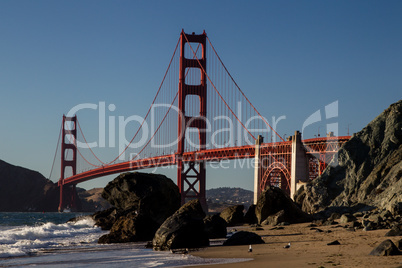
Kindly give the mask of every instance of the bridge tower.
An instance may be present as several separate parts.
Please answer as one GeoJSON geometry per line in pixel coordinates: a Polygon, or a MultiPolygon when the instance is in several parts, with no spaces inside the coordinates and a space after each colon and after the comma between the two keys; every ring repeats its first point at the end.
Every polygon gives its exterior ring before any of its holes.
{"type": "Polygon", "coordinates": [[[206,122],[207,100],[206,69],[206,35],[205,30],[202,35],[186,34],[183,29],[180,38],[180,62],[178,108],[179,108],[178,125],[178,133],[177,162],[177,182],[181,195],[181,203],[184,204],[189,199],[198,198],[206,211],[207,207],[205,195],[206,181],[206,175],[205,164],[203,161],[195,162],[190,162],[186,167],[182,159],[185,147],[186,132],[187,128],[196,128],[199,132],[199,150],[206,150],[206,122]],[[194,95],[199,97],[200,103],[200,111],[198,116],[186,116],[185,98],[190,95],[194,95]],[[185,57],[185,48],[186,43],[200,44],[202,48],[202,55],[200,59],[194,58],[190,59],[185,57]],[[185,77],[188,68],[198,68],[200,71],[200,82],[196,85],[192,85],[186,84],[185,77]],[[198,170],[196,167],[198,164],[198,170]]]}
{"type": "Polygon", "coordinates": [[[65,207],[65,198],[69,196],[69,205],[72,209],[76,208],[76,184],[74,184],[68,188],[65,188],[64,185],[65,173],[67,168],[71,168],[72,175],[76,175],[77,159],[77,148],[76,144],[77,130],[77,120],[76,116],[72,117],[67,117],[63,115],[62,133],[61,156],[61,170],[60,179],[58,183],[60,190],[59,211],[63,211],[65,207]]]}

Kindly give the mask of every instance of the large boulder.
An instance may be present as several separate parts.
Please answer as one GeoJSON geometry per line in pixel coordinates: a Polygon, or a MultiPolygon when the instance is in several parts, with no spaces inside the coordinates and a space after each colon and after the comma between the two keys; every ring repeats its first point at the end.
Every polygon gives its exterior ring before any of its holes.
{"type": "Polygon", "coordinates": [[[170,179],[162,175],[141,173],[126,173],[120,175],[107,185],[103,191],[102,196],[116,207],[101,212],[95,213],[93,217],[97,225],[106,230],[110,230],[110,233],[103,236],[98,240],[98,243],[118,243],[144,241],[150,241],[161,224],[180,207],[180,196],[178,188],[170,179]]]}
{"type": "Polygon", "coordinates": [[[210,215],[206,216],[203,220],[204,221],[205,229],[210,239],[221,238],[225,238],[227,234],[227,225],[226,221],[219,216],[219,214],[213,214],[215,215],[210,215]]]}
{"type": "Polygon", "coordinates": [[[255,209],[256,216],[259,224],[260,224],[271,215],[274,215],[283,210],[280,214],[280,219],[287,222],[292,223],[298,223],[305,222],[311,220],[310,216],[302,211],[290,198],[284,191],[277,187],[270,186],[259,195],[255,209]]]}
{"type": "Polygon", "coordinates": [[[139,241],[148,241],[152,240],[155,233],[159,226],[157,223],[150,219],[148,215],[144,214],[138,214],[133,211],[121,216],[116,220],[111,229],[109,234],[104,235],[98,239],[98,243],[104,244],[107,243],[123,243],[139,241]]]}
{"type": "Polygon", "coordinates": [[[402,182],[401,178],[402,174],[402,99],[391,106],[378,116],[363,129],[343,145],[339,151],[338,155],[317,179],[302,187],[296,194],[295,200],[301,205],[304,211],[311,213],[315,213],[330,207],[350,207],[360,203],[390,210],[396,211],[402,201],[402,182]]]}
{"type": "Polygon", "coordinates": [[[393,226],[390,231],[389,231],[384,235],[387,236],[402,236],[402,224],[398,224],[394,226],[393,226]]]}
{"type": "Polygon", "coordinates": [[[220,214],[220,217],[224,219],[227,223],[228,226],[234,226],[240,224],[242,224],[244,221],[244,213],[243,215],[244,206],[242,205],[236,205],[225,208],[220,214]]]}
{"type": "Polygon", "coordinates": [[[137,214],[146,214],[154,221],[159,224],[161,224],[180,207],[181,200],[179,190],[178,188],[172,180],[163,175],[135,172],[133,173],[125,173],[120,175],[108,184],[103,190],[102,197],[109,201],[113,206],[120,210],[126,211],[128,210],[137,211],[137,214]]]}
{"type": "Polygon", "coordinates": [[[397,247],[391,240],[387,239],[381,243],[375,248],[371,251],[369,255],[378,256],[388,256],[401,255],[401,253],[397,247]]]}
{"type": "Polygon", "coordinates": [[[203,221],[205,214],[198,199],[196,199],[186,203],[163,223],[156,232],[153,241],[153,250],[164,250],[188,248],[196,248],[209,246],[209,242],[208,235],[205,230],[204,222],[203,221]]]}
{"type": "Polygon", "coordinates": [[[256,205],[254,204],[252,204],[248,209],[244,217],[244,221],[247,223],[252,224],[256,224],[258,220],[257,219],[255,212],[255,209],[256,205]]]}

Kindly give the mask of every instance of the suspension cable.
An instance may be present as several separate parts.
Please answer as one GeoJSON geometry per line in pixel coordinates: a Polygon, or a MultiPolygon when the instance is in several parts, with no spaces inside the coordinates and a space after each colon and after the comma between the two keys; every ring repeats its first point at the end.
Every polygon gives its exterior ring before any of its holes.
{"type": "Polygon", "coordinates": [[[98,158],[93,151],[89,145],[85,137],[78,121],[78,117],[77,120],[76,118],[77,124],[85,142],[88,148],[97,160],[104,165],[105,163],[98,158]]]}
{"type": "Polygon", "coordinates": [[[132,158],[131,161],[135,159],[138,155],[140,155],[143,151],[148,145],[152,140],[156,134],[159,130],[166,118],[172,107],[178,96],[179,91],[178,90],[168,110],[162,120],[158,127],[155,131],[151,138],[149,140],[141,150],[141,151],[132,158]]]}
{"type": "Polygon", "coordinates": [[[200,68],[206,76],[213,87],[226,106],[234,116],[241,125],[255,141],[256,139],[244,125],[239,119],[230,107],[223,98],[222,96],[217,89],[207,73],[206,72],[195,53],[186,35],[184,33],[184,35],[188,44],[189,42],[189,46],[193,53],[200,67],[200,68]]]}
{"type": "Polygon", "coordinates": [[[215,54],[218,58],[220,62],[228,74],[231,79],[243,96],[251,106],[254,110],[260,117],[265,123],[267,125],[268,125],[271,130],[283,141],[285,141],[272,127],[258,111],[252,104],[241,89],[236,82],[230,73],[217,53],[209,38],[207,35],[207,39],[211,47],[215,53],[215,54]]]}
{"type": "Polygon", "coordinates": [[[49,179],[50,181],[51,177],[53,170],[57,155],[58,149],[60,144],[60,140],[62,133],[62,131],[63,123],[62,123],[60,128],[59,135],[56,147],[56,151],[55,152],[53,161],[52,165],[48,179],[49,179]]]}

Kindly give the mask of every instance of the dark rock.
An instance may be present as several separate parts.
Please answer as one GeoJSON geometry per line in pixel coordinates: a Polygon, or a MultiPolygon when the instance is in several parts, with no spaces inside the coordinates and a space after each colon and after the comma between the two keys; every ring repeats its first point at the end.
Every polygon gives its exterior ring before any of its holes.
{"type": "Polygon", "coordinates": [[[332,220],[328,220],[326,221],[321,225],[323,226],[327,226],[336,225],[339,223],[336,221],[332,220]]]}
{"type": "Polygon", "coordinates": [[[224,246],[242,245],[261,244],[265,243],[262,238],[258,235],[252,232],[243,231],[239,231],[234,234],[223,243],[224,246]]]}
{"type": "Polygon", "coordinates": [[[385,236],[402,236],[402,224],[400,224],[395,226],[391,229],[391,230],[386,233],[385,236]]]}
{"type": "Polygon", "coordinates": [[[340,219],[342,215],[340,213],[336,212],[332,213],[330,217],[327,219],[330,221],[332,221],[340,219]]]}
{"type": "Polygon", "coordinates": [[[324,231],[318,228],[312,228],[309,230],[314,230],[318,233],[324,232],[324,231]]]}
{"type": "Polygon", "coordinates": [[[401,239],[397,241],[395,245],[396,245],[396,247],[400,250],[402,250],[402,239],[401,239]]]}
{"type": "Polygon", "coordinates": [[[285,211],[283,210],[280,211],[272,215],[268,216],[266,220],[264,220],[262,224],[265,225],[279,225],[281,223],[286,222],[286,218],[285,211]]]}
{"type": "Polygon", "coordinates": [[[329,243],[326,244],[328,245],[340,245],[340,242],[338,240],[334,240],[336,241],[333,241],[329,243]]]}
{"type": "Polygon", "coordinates": [[[171,216],[165,220],[165,221],[156,232],[153,241],[153,250],[165,250],[185,248],[196,248],[208,246],[209,242],[208,235],[205,230],[203,219],[205,214],[198,199],[188,202],[184,205],[171,216]]]}
{"type": "Polygon", "coordinates": [[[120,175],[107,185],[101,195],[116,207],[100,212],[94,214],[93,217],[97,225],[106,230],[110,230],[109,234],[102,236],[97,243],[120,243],[152,240],[156,231],[166,218],[172,214],[179,208],[180,202],[180,195],[177,186],[168,178],[162,175],[141,173],[126,173],[120,175]]]}
{"type": "Polygon", "coordinates": [[[101,196],[110,202],[109,203],[116,207],[117,209],[125,211],[130,210],[135,211],[139,214],[145,213],[157,223],[162,224],[166,218],[173,214],[180,206],[181,200],[179,190],[172,180],[163,175],[134,172],[135,173],[125,173],[120,175],[112,181],[108,183],[101,196]]]}
{"type": "Polygon", "coordinates": [[[361,223],[357,221],[353,221],[352,223],[352,227],[358,229],[358,228],[362,228],[362,224],[361,223]]]}
{"type": "Polygon", "coordinates": [[[378,226],[383,220],[379,214],[374,214],[370,216],[369,217],[368,219],[374,223],[374,224],[378,226]]]}
{"type": "Polygon", "coordinates": [[[225,209],[220,213],[220,217],[224,219],[227,223],[228,226],[234,226],[240,224],[242,224],[244,221],[244,217],[243,213],[244,207],[243,205],[234,205],[236,206],[232,206],[225,209]]]}
{"type": "Polygon", "coordinates": [[[159,226],[159,224],[152,220],[148,215],[144,214],[136,214],[136,212],[130,212],[125,215],[118,218],[111,228],[110,233],[103,236],[99,238],[98,243],[102,244],[109,243],[122,243],[142,241],[147,241],[152,240],[155,233],[159,226]]]}
{"type": "Polygon", "coordinates": [[[303,212],[290,198],[284,191],[276,187],[271,186],[261,193],[258,199],[255,211],[258,223],[261,223],[270,216],[275,214],[282,210],[284,211],[284,215],[283,220],[292,223],[297,223],[306,222],[312,220],[311,216],[303,212]]]}
{"type": "Polygon", "coordinates": [[[396,216],[397,215],[401,215],[402,217],[402,202],[396,202],[398,203],[394,203],[391,207],[390,210],[392,214],[396,216]]]}
{"type": "Polygon", "coordinates": [[[369,255],[378,256],[387,256],[400,255],[401,253],[396,246],[390,239],[383,241],[383,242],[371,251],[369,255]]]}
{"type": "Polygon", "coordinates": [[[402,180],[400,180],[402,173],[402,100],[392,105],[344,144],[338,152],[338,157],[326,168],[321,176],[306,185],[296,193],[295,199],[302,207],[303,211],[310,213],[316,213],[324,210],[328,207],[335,207],[344,206],[349,207],[360,203],[393,211],[399,211],[399,205],[402,201],[402,180]]]}
{"type": "Polygon", "coordinates": [[[218,214],[214,214],[216,215],[210,215],[206,216],[203,220],[204,221],[205,229],[210,239],[219,238],[226,238],[227,232],[227,224],[225,220],[221,218],[218,214]]]}
{"type": "Polygon", "coordinates": [[[360,212],[356,212],[352,215],[357,218],[363,217],[364,214],[363,213],[359,211],[360,212]]]}
{"type": "Polygon", "coordinates": [[[354,215],[349,214],[345,214],[341,216],[339,220],[340,225],[341,224],[344,224],[356,221],[357,220],[356,217],[352,216],[354,215]]]}
{"type": "Polygon", "coordinates": [[[380,214],[381,218],[386,219],[394,216],[393,215],[389,210],[383,210],[380,214]]]}
{"type": "Polygon", "coordinates": [[[96,214],[91,215],[95,222],[95,225],[99,226],[103,230],[110,230],[118,217],[119,216],[116,208],[112,208],[102,211],[94,213],[96,214]]]}
{"type": "Polygon", "coordinates": [[[247,211],[244,217],[244,221],[247,223],[252,224],[254,224],[258,222],[255,212],[255,209],[256,205],[252,204],[247,211]]]}

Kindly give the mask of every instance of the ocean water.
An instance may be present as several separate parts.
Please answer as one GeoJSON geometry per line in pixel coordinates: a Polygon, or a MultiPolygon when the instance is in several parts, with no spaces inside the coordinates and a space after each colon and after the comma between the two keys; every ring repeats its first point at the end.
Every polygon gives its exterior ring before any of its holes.
{"type": "Polygon", "coordinates": [[[66,222],[71,218],[86,215],[81,213],[0,213],[0,267],[25,267],[29,266],[44,267],[171,267],[196,266],[205,264],[239,262],[247,259],[205,259],[192,256],[188,254],[175,254],[168,252],[158,252],[145,248],[145,243],[136,243],[103,245],[97,244],[98,238],[107,232],[94,225],[94,221],[89,218],[84,218],[76,222],[66,222]]]}

